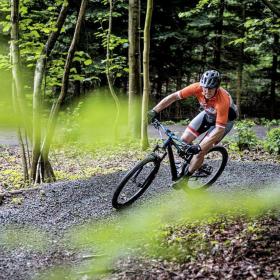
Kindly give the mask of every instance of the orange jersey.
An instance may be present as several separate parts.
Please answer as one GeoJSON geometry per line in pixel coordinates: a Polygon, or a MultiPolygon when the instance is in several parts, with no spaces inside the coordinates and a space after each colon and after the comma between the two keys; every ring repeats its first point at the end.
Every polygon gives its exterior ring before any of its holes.
{"type": "Polygon", "coordinates": [[[204,109],[207,114],[211,117],[216,119],[216,126],[225,128],[228,121],[228,116],[230,107],[236,110],[235,106],[230,95],[226,90],[221,87],[219,87],[215,96],[210,99],[206,99],[203,94],[202,88],[198,82],[190,85],[178,92],[179,99],[183,99],[191,96],[195,96],[198,100],[200,104],[204,109]]]}

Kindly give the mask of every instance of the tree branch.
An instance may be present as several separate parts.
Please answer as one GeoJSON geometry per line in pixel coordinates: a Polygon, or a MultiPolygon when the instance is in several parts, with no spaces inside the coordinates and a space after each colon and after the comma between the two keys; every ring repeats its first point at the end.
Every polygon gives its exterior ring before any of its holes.
{"type": "Polygon", "coordinates": [[[275,7],[275,5],[274,5],[268,0],[262,0],[263,4],[268,7],[271,11],[279,17],[280,17],[280,10],[275,7]]]}

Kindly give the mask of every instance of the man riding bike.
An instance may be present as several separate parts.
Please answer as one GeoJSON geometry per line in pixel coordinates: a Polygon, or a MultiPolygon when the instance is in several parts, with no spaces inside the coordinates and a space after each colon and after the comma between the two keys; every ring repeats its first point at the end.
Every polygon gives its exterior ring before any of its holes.
{"type": "Polygon", "coordinates": [[[190,146],[191,152],[195,155],[192,160],[187,171],[185,173],[185,178],[187,178],[193,174],[203,163],[205,154],[216,144],[220,142],[233,127],[233,122],[237,117],[237,108],[230,95],[224,88],[220,87],[221,77],[220,73],[215,70],[207,70],[201,77],[200,82],[194,83],[188,86],[183,89],[169,95],[159,102],[152,110],[148,112],[148,118],[150,122],[156,119],[161,111],[169,106],[175,101],[187,98],[191,96],[195,96],[203,109],[190,123],[184,132],[181,138],[185,143],[190,144],[200,135],[206,131],[206,137],[198,144],[190,146]]]}

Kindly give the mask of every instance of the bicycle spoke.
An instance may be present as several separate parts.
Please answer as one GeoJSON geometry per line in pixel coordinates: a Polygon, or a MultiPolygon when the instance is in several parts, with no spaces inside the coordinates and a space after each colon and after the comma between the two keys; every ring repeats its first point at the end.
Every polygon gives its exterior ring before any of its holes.
{"type": "Polygon", "coordinates": [[[155,167],[155,163],[154,162],[150,162],[139,168],[136,172],[126,183],[119,196],[118,201],[120,203],[125,203],[125,202],[130,200],[141,192],[142,190],[150,179],[153,174],[153,171],[155,167]]]}
{"type": "Polygon", "coordinates": [[[200,169],[197,170],[189,180],[188,185],[189,188],[191,188],[195,189],[208,184],[216,175],[219,171],[223,162],[223,155],[218,149],[217,151],[213,150],[208,153],[205,157],[204,162],[200,169]]]}

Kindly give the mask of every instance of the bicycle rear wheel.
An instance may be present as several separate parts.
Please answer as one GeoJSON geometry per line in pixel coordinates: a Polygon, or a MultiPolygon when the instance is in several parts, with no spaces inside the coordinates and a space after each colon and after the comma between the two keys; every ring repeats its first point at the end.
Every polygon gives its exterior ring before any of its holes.
{"type": "Polygon", "coordinates": [[[116,190],[113,196],[112,202],[112,206],[117,209],[120,209],[130,205],[140,197],[147,189],[150,185],[154,179],[158,171],[160,166],[160,162],[155,154],[152,154],[140,162],[126,174],[118,185],[116,190]]]}
{"type": "Polygon", "coordinates": [[[228,159],[228,155],[227,151],[224,147],[220,146],[216,146],[211,149],[208,152],[205,156],[204,161],[202,165],[189,179],[187,183],[187,188],[190,189],[205,189],[212,185],[218,178],[222,173],[227,163],[228,159]]]}

